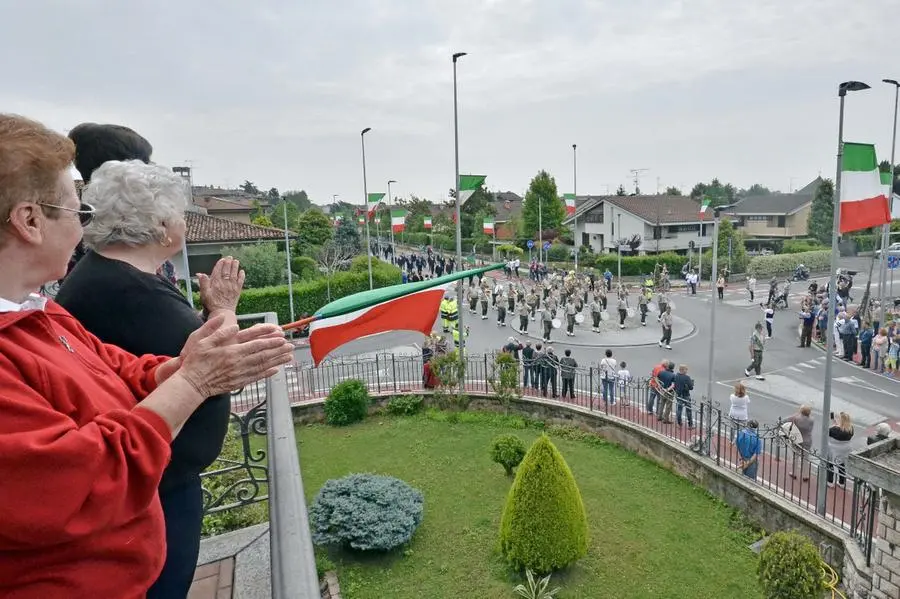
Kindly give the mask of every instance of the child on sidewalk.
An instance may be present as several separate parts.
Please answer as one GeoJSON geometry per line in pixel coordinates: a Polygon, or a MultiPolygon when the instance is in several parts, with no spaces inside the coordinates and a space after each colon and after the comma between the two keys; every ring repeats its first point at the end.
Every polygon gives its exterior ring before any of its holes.
{"type": "Polygon", "coordinates": [[[623,400],[624,405],[631,405],[630,395],[627,392],[628,384],[631,380],[631,376],[630,372],[627,368],[627,365],[625,361],[620,361],[620,367],[616,375],[616,379],[618,388],[618,392],[619,398],[623,400]]]}

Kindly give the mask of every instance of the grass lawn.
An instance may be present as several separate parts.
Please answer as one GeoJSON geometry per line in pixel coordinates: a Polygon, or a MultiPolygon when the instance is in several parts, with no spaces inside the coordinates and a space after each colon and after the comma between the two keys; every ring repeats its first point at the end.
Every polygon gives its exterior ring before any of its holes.
{"type": "MultiPolygon", "coordinates": [[[[425,493],[425,518],[407,549],[376,557],[333,550],[329,556],[336,564],[345,599],[511,598],[520,576],[511,572],[496,549],[500,517],[511,482],[489,456],[489,444],[496,435],[513,431],[529,443],[541,432],[535,428],[515,428],[519,419],[487,414],[463,413],[459,422],[448,422],[446,412],[410,417],[375,417],[345,429],[319,425],[297,427],[306,496],[310,503],[325,480],[356,472],[373,472],[398,477],[425,493]]],[[[617,446],[552,432],[551,437],[570,465],[586,505],[590,535],[589,554],[566,572],[554,574],[551,586],[562,585],[561,599],[760,598],[755,576],[756,558],[746,546],[756,539],[731,509],[683,479],[617,446]]]]}

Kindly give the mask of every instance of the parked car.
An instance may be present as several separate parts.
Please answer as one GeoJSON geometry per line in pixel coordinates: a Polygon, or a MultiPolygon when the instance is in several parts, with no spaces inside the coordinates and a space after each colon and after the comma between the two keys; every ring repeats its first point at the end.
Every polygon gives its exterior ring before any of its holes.
{"type": "MultiPolygon", "coordinates": [[[[900,242],[896,243],[893,243],[887,247],[887,256],[900,256],[900,242]]],[[[881,248],[875,252],[876,257],[880,257],[882,253],[881,248]]]]}

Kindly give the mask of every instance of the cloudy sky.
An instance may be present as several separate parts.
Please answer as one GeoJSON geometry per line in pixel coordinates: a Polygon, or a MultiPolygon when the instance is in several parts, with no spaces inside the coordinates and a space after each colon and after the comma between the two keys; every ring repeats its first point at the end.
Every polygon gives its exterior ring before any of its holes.
{"type": "Polygon", "coordinates": [[[366,128],[369,191],[384,191],[387,179],[397,179],[394,194],[443,199],[453,182],[452,52],[469,52],[459,63],[460,170],[487,175],[490,189],[523,192],[532,176],[543,167],[556,177],[561,192],[572,190],[572,143],[578,144],[578,193],[604,193],[622,183],[632,190],[630,169],[645,168],[640,184],[645,192],[670,185],[686,188],[715,176],[741,187],[757,182],[782,190],[799,187],[819,174],[833,177],[837,127],[837,83],[850,79],[866,80],[874,89],[849,97],[845,129],[847,140],[876,142],[880,157],[889,158],[893,93],[881,78],[900,78],[897,37],[887,17],[897,14],[891,0],[447,0],[0,0],[0,56],[4,56],[0,110],[28,115],[62,131],[84,121],[119,123],[134,127],[155,145],[155,161],[173,165],[193,161],[196,183],[234,186],[249,178],[261,188],[306,189],[315,202],[363,199],[359,130],[366,128]]]}

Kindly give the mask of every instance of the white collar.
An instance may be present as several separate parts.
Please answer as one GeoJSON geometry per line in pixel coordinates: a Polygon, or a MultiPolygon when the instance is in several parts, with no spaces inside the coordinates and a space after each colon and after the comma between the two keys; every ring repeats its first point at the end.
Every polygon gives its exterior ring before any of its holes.
{"type": "Polygon", "coordinates": [[[32,293],[28,297],[24,302],[20,303],[13,302],[4,298],[0,298],[0,313],[15,312],[19,312],[31,310],[37,310],[44,311],[47,303],[47,297],[32,293]]]}

